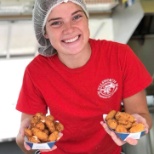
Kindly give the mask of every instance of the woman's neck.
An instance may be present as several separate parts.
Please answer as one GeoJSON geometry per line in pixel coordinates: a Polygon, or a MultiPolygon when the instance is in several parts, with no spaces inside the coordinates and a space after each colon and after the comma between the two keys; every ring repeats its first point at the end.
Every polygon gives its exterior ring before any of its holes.
{"type": "Polygon", "coordinates": [[[91,54],[91,48],[89,44],[88,46],[84,51],[74,55],[66,55],[58,54],[58,56],[61,62],[69,68],[74,69],[74,68],[78,68],[83,66],[87,63],[90,58],[91,54]]]}

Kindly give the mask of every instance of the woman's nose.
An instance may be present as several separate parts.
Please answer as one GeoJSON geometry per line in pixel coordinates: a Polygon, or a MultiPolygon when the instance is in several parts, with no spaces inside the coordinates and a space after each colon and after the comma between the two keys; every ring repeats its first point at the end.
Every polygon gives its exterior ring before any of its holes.
{"type": "Polygon", "coordinates": [[[70,34],[73,30],[73,26],[71,22],[67,22],[69,23],[65,23],[64,26],[64,32],[69,33],[70,31],[70,34]]]}

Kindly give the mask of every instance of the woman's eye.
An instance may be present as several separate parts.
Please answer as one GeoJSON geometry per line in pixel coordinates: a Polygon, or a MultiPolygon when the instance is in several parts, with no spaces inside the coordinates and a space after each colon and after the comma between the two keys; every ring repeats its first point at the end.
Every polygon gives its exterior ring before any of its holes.
{"type": "Polygon", "coordinates": [[[81,15],[75,15],[73,18],[73,20],[77,20],[81,18],[83,16],[81,15]]]}
{"type": "Polygon", "coordinates": [[[62,22],[60,21],[55,21],[53,22],[49,25],[56,27],[62,25],[62,22]]]}

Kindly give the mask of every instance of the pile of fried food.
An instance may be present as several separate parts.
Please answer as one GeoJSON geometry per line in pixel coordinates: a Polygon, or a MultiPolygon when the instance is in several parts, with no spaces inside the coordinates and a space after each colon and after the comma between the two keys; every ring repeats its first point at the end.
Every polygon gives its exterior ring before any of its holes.
{"type": "Polygon", "coordinates": [[[41,113],[37,113],[31,118],[30,125],[30,126],[24,130],[25,136],[27,137],[28,141],[35,143],[39,143],[50,142],[56,141],[58,139],[59,135],[60,132],[63,131],[64,127],[60,122],[56,121],[52,115],[47,115],[47,116],[41,113]]]}
{"type": "Polygon", "coordinates": [[[144,125],[141,123],[137,123],[134,117],[131,115],[125,112],[115,111],[116,110],[111,110],[107,115],[105,119],[106,123],[107,123],[108,127],[116,132],[121,133],[133,133],[140,132],[144,130],[144,125]]]}

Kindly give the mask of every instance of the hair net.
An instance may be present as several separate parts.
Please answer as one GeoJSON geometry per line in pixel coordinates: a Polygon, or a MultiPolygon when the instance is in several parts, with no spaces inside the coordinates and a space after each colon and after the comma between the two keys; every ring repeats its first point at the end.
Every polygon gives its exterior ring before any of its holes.
{"type": "Polygon", "coordinates": [[[40,46],[38,50],[38,51],[41,55],[46,56],[46,57],[51,56],[56,53],[56,51],[53,47],[48,38],[47,40],[44,36],[45,31],[44,30],[45,26],[48,16],[53,8],[60,4],[64,2],[67,3],[69,1],[70,1],[80,6],[84,11],[87,16],[88,17],[89,17],[88,12],[86,6],[84,2],[84,0],[35,0],[35,3],[33,11],[33,17],[34,27],[36,38],[40,46]]]}

